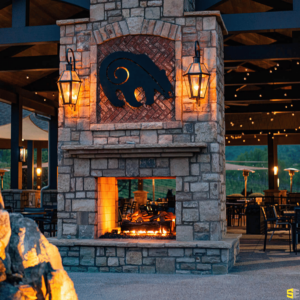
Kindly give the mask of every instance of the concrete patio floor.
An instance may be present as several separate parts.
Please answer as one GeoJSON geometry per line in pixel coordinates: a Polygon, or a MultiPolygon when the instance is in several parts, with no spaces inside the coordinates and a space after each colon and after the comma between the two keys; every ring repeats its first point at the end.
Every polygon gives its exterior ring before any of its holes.
{"type": "MultiPolygon", "coordinates": [[[[272,242],[267,242],[267,252],[263,252],[263,235],[243,235],[241,242],[241,249],[238,262],[228,275],[210,276],[188,275],[123,274],[101,273],[68,273],[74,282],[76,290],[80,300],[94,300],[103,299],[142,300],[165,299],[163,300],[187,299],[191,300],[196,299],[214,300],[219,299],[287,299],[286,293],[289,288],[300,289],[300,253],[296,256],[294,252],[290,253],[287,240],[288,236],[280,233],[274,236],[272,242]]],[[[242,229],[234,228],[227,231],[233,231],[236,233],[244,233],[242,229]]]]}

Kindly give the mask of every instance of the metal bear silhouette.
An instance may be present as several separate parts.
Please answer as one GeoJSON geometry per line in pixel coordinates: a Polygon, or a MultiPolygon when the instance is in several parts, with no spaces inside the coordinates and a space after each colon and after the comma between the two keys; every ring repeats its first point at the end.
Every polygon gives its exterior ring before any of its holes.
{"type": "Polygon", "coordinates": [[[104,93],[108,99],[114,106],[121,107],[125,105],[125,101],[118,99],[116,92],[118,90],[122,91],[126,100],[130,106],[137,108],[143,105],[142,103],[138,102],[134,94],[137,87],[142,87],[145,92],[146,100],[145,104],[150,105],[154,103],[154,98],[155,90],[159,92],[167,99],[173,97],[173,93],[172,86],[166,75],[165,70],[160,70],[148,56],[144,54],[139,55],[127,52],[116,52],[107,56],[103,61],[100,67],[99,74],[100,82],[102,86],[104,93]]]}

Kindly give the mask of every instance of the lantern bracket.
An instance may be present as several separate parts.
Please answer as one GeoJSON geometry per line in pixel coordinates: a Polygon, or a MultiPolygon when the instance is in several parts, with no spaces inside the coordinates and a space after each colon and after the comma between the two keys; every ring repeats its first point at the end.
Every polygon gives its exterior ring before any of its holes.
{"type": "Polygon", "coordinates": [[[200,45],[198,41],[195,41],[195,51],[194,62],[196,63],[200,63],[200,45]]]}
{"type": "Polygon", "coordinates": [[[68,63],[66,67],[66,70],[71,71],[72,71],[72,67],[73,65],[74,63],[74,67],[73,69],[75,72],[76,67],[75,64],[75,60],[74,51],[70,48],[69,47],[66,51],[66,55],[67,63],[68,63]],[[68,52],[71,52],[72,56],[72,57],[69,57],[68,52]],[[72,59],[73,57],[73,64],[72,63],[72,59]]]}

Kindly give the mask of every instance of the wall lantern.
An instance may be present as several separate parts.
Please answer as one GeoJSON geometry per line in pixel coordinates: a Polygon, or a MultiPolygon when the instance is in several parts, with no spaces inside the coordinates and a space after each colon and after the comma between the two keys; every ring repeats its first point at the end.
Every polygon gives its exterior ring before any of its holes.
{"type": "Polygon", "coordinates": [[[76,108],[76,106],[82,81],[80,80],[78,75],[76,71],[75,70],[75,60],[74,53],[72,49],[68,48],[66,52],[67,65],[65,70],[60,77],[57,83],[58,84],[59,92],[60,92],[62,96],[63,102],[65,105],[70,105],[74,107],[74,111],[76,108]],[[68,54],[69,50],[72,54],[72,57],[70,58],[69,59],[68,54]],[[74,66],[73,68],[72,59],[73,58],[74,66]]]}
{"type": "Polygon", "coordinates": [[[193,63],[190,64],[187,69],[184,75],[183,74],[186,87],[188,91],[190,100],[191,99],[196,99],[198,104],[200,104],[200,99],[205,97],[206,92],[210,75],[205,65],[206,64],[201,63],[200,60],[200,46],[198,41],[196,41],[195,44],[195,55],[193,59],[193,63]]]}
{"type": "Polygon", "coordinates": [[[27,149],[23,148],[25,147],[20,147],[20,152],[19,161],[22,162],[26,162],[27,153],[27,149]]]}
{"type": "Polygon", "coordinates": [[[274,166],[274,174],[275,176],[278,175],[278,166],[274,166]]]}
{"type": "Polygon", "coordinates": [[[38,168],[36,169],[37,177],[40,177],[42,172],[42,169],[40,168],[38,168]]]}

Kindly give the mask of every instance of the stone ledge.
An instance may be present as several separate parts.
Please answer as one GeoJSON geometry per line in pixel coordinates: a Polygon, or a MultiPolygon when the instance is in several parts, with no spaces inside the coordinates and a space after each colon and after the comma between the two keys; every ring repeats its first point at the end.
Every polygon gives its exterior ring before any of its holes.
{"type": "Polygon", "coordinates": [[[223,35],[228,35],[228,32],[224,22],[221,15],[220,11],[197,11],[193,12],[185,12],[184,15],[186,17],[201,17],[216,16],[217,18],[217,20],[220,25],[222,29],[223,35]]]}
{"type": "Polygon", "coordinates": [[[219,241],[187,241],[161,240],[150,240],[128,239],[124,240],[118,239],[66,239],[48,238],[49,242],[56,246],[66,246],[70,247],[75,246],[89,246],[104,247],[102,246],[128,247],[135,248],[133,247],[142,248],[194,248],[217,249],[231,249],[236,242],[241,238],[242,234],[227,234],[223,240],[219,241]]]}
{"type": "Polygon", "coordinates": [[[199,142],[201,143],[181,143],[159,144],[132,144],[110,145],[65,145],[61,147],[64,150],[70,151],[83,150],[101,150],[106,149],[111,150],[116,149],[114,150],[135,149],[143,149],[156,148],[160,149],[161,152],[163,148],[206,148],[207,147],[207,143],[199,142]]]}
{"type": "Polygon", "coordinates": [[[89,23],[90,21],[90,19],[88,18],[81,18],[77,19],[73,19],[61,20],[57,20],[56,23],[58,26],[71,25],[78,24],[89,23]]]}
{"type": "Polygon", "coordinates": [[[207,143],[174,143],[170,144],[132,144],[110,145],[68,145],[62,146],[62,149],[68,151],[70,155],[74,157],[83,158],[131,158],[164,157],[192,157],[195,153],[199,153],[201,149],[207,147],[207,143]]]}
{"type": "Polygon", "coordinates": [[[91,124],[90,126],[90,130],[93,131],[98,131],[117,130],[135,130],[139,129],[141,130],[158,129],[171,129],[182,128],[183,126],[182,122],[180,121],[172,121],[168,122],[150,122],[132,123],[128,123],[108,124],[91,124]]]}

